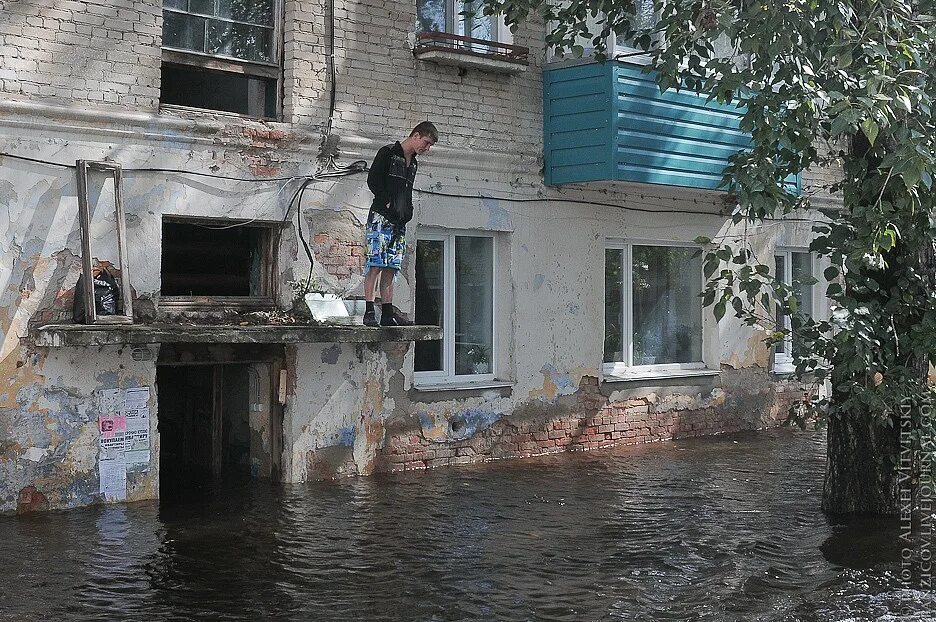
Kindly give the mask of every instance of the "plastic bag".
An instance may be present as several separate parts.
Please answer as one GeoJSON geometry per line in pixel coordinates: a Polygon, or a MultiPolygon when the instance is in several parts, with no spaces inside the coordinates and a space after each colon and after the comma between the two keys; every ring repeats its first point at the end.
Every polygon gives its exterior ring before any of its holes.
{"type": "MultiPolygon", "coordinates": [[[[115,277],[106,269],[95,268],[92,272],[93,277],[95,312],[97,316],[116,315],[122,313],[122,304],[119,286],[115,277]]],[[[87,322],[84,306],[84,296],[85,288],[84,275],[80,275],[75,288],[73,307],[73,319],[75,323],[83,324],[87,322]]]]}

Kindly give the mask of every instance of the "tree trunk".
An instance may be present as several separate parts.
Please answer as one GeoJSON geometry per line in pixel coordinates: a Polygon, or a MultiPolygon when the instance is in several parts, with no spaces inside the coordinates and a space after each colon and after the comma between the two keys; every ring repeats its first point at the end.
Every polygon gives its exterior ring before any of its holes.
{"type": "Polygon", "coordinates": [[[897,457],[899,449],[899,427],[882,427],[871,413],[849,413],[844,415],[836,414],[829,418],[827,433],[827,460],[822,502],[822,510],[831,514],[870,514],[884,516],[899,514],[897,475],[893,460],[897,457]]]}

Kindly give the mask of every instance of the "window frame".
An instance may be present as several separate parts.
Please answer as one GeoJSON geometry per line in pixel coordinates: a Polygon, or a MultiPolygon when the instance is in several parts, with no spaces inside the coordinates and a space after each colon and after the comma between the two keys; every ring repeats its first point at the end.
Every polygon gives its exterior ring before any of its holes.
{"type": "Polygon", "coordinates": [[[82,250],[81,257],[82,276],[84,284],[84,295],[80,303],[84,307],[86,324],[133,324],[133,301],[127,242],[125,210],[123,205],[122,168],[118,163],[107,161],[76,160],[76,176],[79,223],[82,250]],[[122,313],[113,315],[97,315],[93,274],[93,254],[91,234],[92,222],[92,213],[89,195],[89,178],[92,171],[111,176],[114,186],[114,215],[120,277],[118,281],[122,305],[122,313]]]}
{"type": "MultiPolygon", "coordinates": [[[[606,45],[607,49],[612,52],[611,56],[624,62],[640,65],[649,65],[652,60],[649,53],[639,48],[627,45],[618,45],[618,35],[612,32],[606,45]]],[[[654,21],[657,22],[660,17],[658,11],[654,11],[654,21]]]]}
{"type": "MultiPolygon", "coordinates": [[[[220,54],[211,54],[166,46],[161,35],[161,65],[188,67],[210,71],[218,71],[271,80],[275,80],[276,101],[273,116],[257,116],[248,114],[177,104],[160,103],[159,108],[165,110],[199,111],[251,119],[262,119],[277,120],[282,117],[283,101],[284,7],[285,0],[273,0],[273,60],[267,61],[247,60],[220,54]]],[[[188,15],[202,15],[161,5],[161,10],[188,15]]],[[[234,23],[242,23],[235,20],[220,19],[234,23]]]]}
{"type": "MultiPolygon", "coordinates": [[[[445,23],[443,33],[454,35],[459,35],[458,31],[459,19],[461,17],[456,10],[456,2],[459,0],[443,0],[445,23]]],[[[513,34],[505,22],[503,16],[490,16],[492,19],[492,29],[494,38],[490,41],[494,43],[513,44],[513,34]]],[[[417,24],[417,32],[441,32],[439,31],[424,31],[418,28],[418,21],[417,24]]],[[[420,0],[416,0],[417,15],[419,8],[420,0]]],[[[474,38],[471,34],[464,34],[465,37],[474,38]]]]}
{"type": "Polygon", "coordinates": [[[499,370],[496,353],[498,333],[497,329],[498,299],[497,273],[498,265],[497,236],[495,232],[476,230],[445,231],[436,229],[425,229],[417,232],[416,241],[441,241],[443,245],[443,283],[442,348],[442,370],[434,371],[413,371],[414,385],[418,388],[422,386],[450,385],[467,386],[495,381],[499,370]],[[492,249],[491,278],[491,327],[490,372],[485,374],[455,374],[455,367],[455,241],[456,237],[479,237],[491,239],[492,249]]]}
{"type": "MultiPolygon", "coordinates": [[[[693,242],[649,240],[608,240],[605,243],[603,251],[605,255],[602,283],[605,294],[605,301],[602,305],[603,330],[602,335],[602,374],[607,377],[623,379],[670,377],[718,374],[717,370],[711,369],[706,362],[707,330],[706,316],[699,301],[701,354],[700,360],[687,363],[671,363],[634,365],[633,312],[633,246],[649,246],[679,249],[699,249],[698,245],[693,242]],[[604,362],[604,347],[606,316],[607,250],[622,250],[622,256],[622,341],[623,361],[604,362]]],[[[701,267],[698,276],[700,285],[705,282],[701,267]]]]}
{"type": "MultiPolygon", "coordinates": [[[[773,253],[776,273],[776,257],[779,255],[784,257],[784,274],[779,276],[781,282],[788,287],[792,286],[793,263],[792,259],[794,254],[806,254],[809,258],[810,276],[818,281],[810,285],[811,290],[811,303],[809,311],[810,317],[820,319],[821,309],[818,283],[819,261],[817,254],[809,251],[808,248],[791,246],[777,246],[773,253]]],[[[795,366],[793,354],[791,315],[784,314],[783,327],[787,332],[783,341],[771,346],[772,370],[777,373],[791,373],[795,371],[795,366]],[[778,353],[776,349],[777,344],[783,344],[783,351],[778,353]]]]}
{"type": "MultiPolygon", "coordinates": [[[[161,224],[166,222],[190,225],[214,227],[245,226],[262,230],[263,257],[264,265],[262,269],[260,287],[262,292],[257,295],[238,296],[230,295],[165,295],[159,294],[157,306],[161,311],[179,312],[190,311],[210,311],[222,308],[243,311],[275,309],[279,290],[278,265],[278,248],[282,231],[286,225],[279,221],[253,220],[206,217],[194,217],[165,214],[162,219],[161,224]]],[[[163,269],[161,261],[163,240],[160,238],[160,278],[163,269]]]]}

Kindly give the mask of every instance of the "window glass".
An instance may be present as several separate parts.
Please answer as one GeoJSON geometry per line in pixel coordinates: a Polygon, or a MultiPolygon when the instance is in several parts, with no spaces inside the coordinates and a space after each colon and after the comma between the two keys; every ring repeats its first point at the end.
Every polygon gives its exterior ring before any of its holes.
{"type": "MultiPolygon", "coordinates": [[[[786,256],[782,254],[775,255],[776,269],[776,273],[782,282],[787,282],[786,256]]],[[[786,327],[786,316],[778,304],[775,312],[777,327],[781,330],[786,327]]],[[[786,352],[786,341],[780,341],[774,345],[774,351],[778,354],[782,354],[786,352]]]]}
{"type": "Polygon", "coordinates": [[[633,320],[633,365],[685,363],[702,361],[702,313],[699,295],[701,291],[701,257],[696,255],[693,249],[652,246],[633,246],[632,272],[633,320]]]}
{"type": "MultiPolygon", "coordinates": [[[[809,253],[801,252],[795,252],[791,254],[792,274],[792,284],[800,313],[809,316],[813,308],[813,287],[811,283],[813,277],[811,257],[809,253]]],[[[792,352],[796,353],[800,351],[802,344],[795,333],[791,337],[792,352]]]]}
{"type": "MultiPolygon", "coordinates": [[[[646,30],[653,27],[656,22],[656,17],[653,0],[634,0],[635,12],[631,22],[631,27],[636,31],[646,30]]],[[[622,33],[615,36],[615,44],[619,47],[631,48],[635,47],[633,39],[628,38],[622,33]]]]}
{"type": "Polygon", "coordinates": [[[446,32],[463,36],[490,41],[496,41],[496,28],[494,18],[483,14],[484,0],[417,0],[417,21],[420,32],[446,32]]]}
{"type": "Polygon", "coordinates": [[[490,374],[493,330],[492,304],[493,298],[493,239],[488,237],[476,237],[456,236],[454,260],[455,288],[454,330],[455,375],[490,374]]]}
{"type": "MultiPolygon", "coordinates": [[[[444,327],[444,240],[418,240],[416,247],[416,262],[415,325],[432,325],[444,327]]],[[[442,340],[416,342],[414,367],[414,371],[443,371],[444,349],[442,340]]]]}
{"type": "Polygon", "coordinates": [[[169,47],[199,51],[203,51],[205,46],[205,19],[200,17],[185,14],[166,11],[164,15],[163,30],[163,44],[169,47]]]}
{"type": "Polygon", "coordinates": [[[623,248],[605,250],[605,311],[604,362],[636,366],[702,364],[702,308],[700,295],[702,288],[701,258],[693,248],[641,245],[627,245],[623,248]]]}
{"type": "Polygon", "coordinates": [[[188,0],[163,0],[163,43],[167,47],[220,56],[225,56],[250,61],[273,62],[275,58],[273,39],[274,31],[274,0],[188,0]]]}
{"type": "Polygon", "coordinates": [[[417,342],[415,348],[414,372],[432,372],[436,375],[452,379],[456,376],[476,376],[494,373],[493,353],[494,243],[493,237],[448,235],[442,239],[418,239],[416,251],[415,322],[419,324],[442,326],[443,340],[417,342]]]}
{"type": "Polygon", "coordinates": [[[458,27],[457,33],[468,37],[490,41],[494,40],[495,34],[491,16],[484,16],[483,11],[483,0],[458,0],[455,7],[458,27]]]}
{"type": "MultiPolygon", "coordinates": [[[[776,274],[781,281],[790,287],[793,295],[796,299],[799,313],[809,317],[812,313],[814,298],[812,255],[807,252],[785,251],[775,254],[776,266],[776,274]]],[[[778,305],[776,313],[777,329],[789,331],[787,337],[782,341],[774,345],[774,351],[780,358],[780,362],[786,364],[801,347],[797,335],[792,332],[793,327],[790,316],[783,313],[778,305]]]]}
{"type": "Polygon", "coordinates": [[[252,24],[273,26],[273,0],[218,0],[218,10],[217,15],[220,17],[252,24]]]}
{"type": "Polygon", "coordinates": [[[623,310],[623,249],[606,249],[605,274],[605,323],[604,362],[623,361],[623,345],[624,341],[623,328],[624,319],[623,310]]]}
{"type": "Polygon", "coordinates": [[[417,4],[417,18],[420,31],[425,32],[446,32],[446,19],[445,0],[419,0],[417,4]]]}

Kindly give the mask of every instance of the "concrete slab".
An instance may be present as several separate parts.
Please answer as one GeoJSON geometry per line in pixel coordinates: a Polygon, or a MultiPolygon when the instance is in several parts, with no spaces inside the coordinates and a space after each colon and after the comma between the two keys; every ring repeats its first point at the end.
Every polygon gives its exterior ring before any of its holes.
{"type": "Polygon", "coordinates": [[[397,342],[437,340],[442,338],[442,329],[433,326],[382,327],[319,325],[314,326],[278,325],[230,326],[159,324],[105,325],[53,324],[40,327],[36,334],[36,345],[43,347],[79,347],[113,345],[135,345],[165,343],[306,343],[323,342],[346,343],[397,342]]]}

